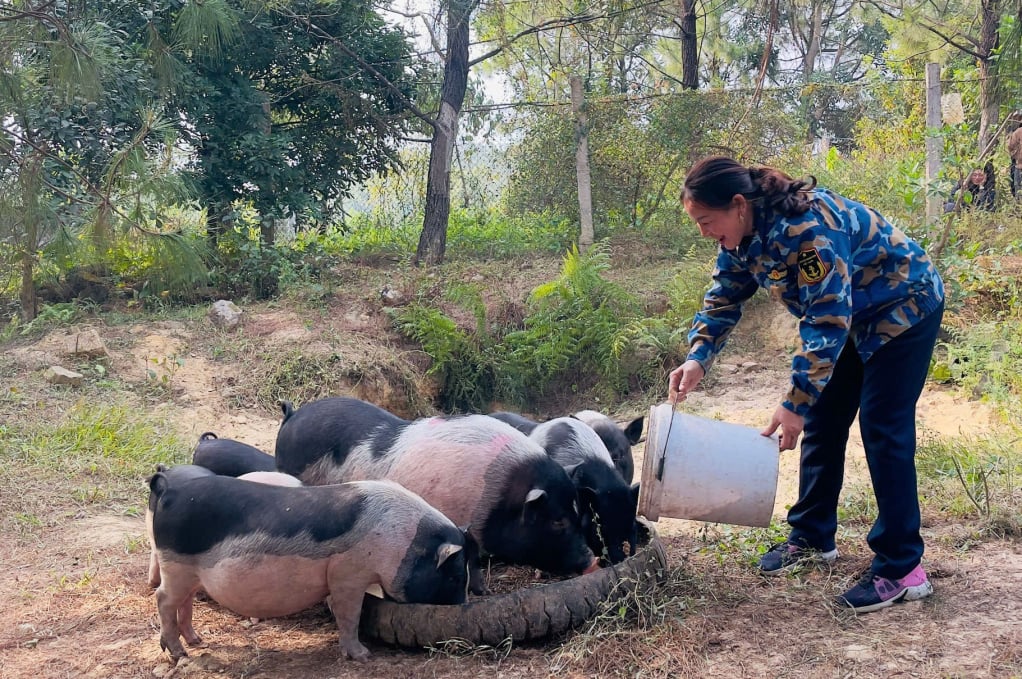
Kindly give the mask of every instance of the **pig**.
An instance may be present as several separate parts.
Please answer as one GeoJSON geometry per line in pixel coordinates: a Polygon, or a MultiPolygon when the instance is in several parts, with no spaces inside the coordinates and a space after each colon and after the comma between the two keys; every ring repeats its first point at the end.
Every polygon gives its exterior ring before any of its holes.
{"type": "Polygon", "coordinates": [[[578,492],[583,529],[588,545],[597,554],[605,553],[610,563],[618,563],[626,557],[622,544],[627,543],[631,554],[635,553],[637,536],[636,517],[639,490],[639,483],[629,486],[618,471],[605,445],[593,429],[578,419],[567,417],[560,417],[539,424],[528,437],[543,447],[549,456],[567,471],[578,492]]]}
{"type": "MultiPolygon", "coordinates": [[[[159,586],[161,579],[159,562],[154,540],[152,526],[153,513],[155,509],[155,499],[151,494],[146,512],[146,527],[151,549],[151,553],[147,581],[151,589],[159,586]]],[[[170,468],[161,463],[156,465],[156,473],[163,473],[165,477],[183,481],[195,478],[214,475],[214,473],[206,468],[194,465],[178,465],[170,468]]],[[[153,477],[149,478],[150,483],[153,477]]]]}
{"type": "Polygon", "coordinates": [[[217,474],[236,477],[249,472],[262,471],[276,471],[276,463],[272,456],[253,446],[235,440],[218,438],[214,432],[204,432],[194,450],[192,464],[207,468],[217,474]]]}
{"type": "MultiPolygon", "coordinates": [[[[486,415],[435,417],[407,421],[371,403],[352,398],[328,398],[309,403],[294,411],[290,403],[282,403],[284,418],[277,437],[275,453],[279,470],[296,476],[309,486],[368,478],[387,478],[417,493],[461,527],[465,525],[481,551],[508,563],[528,565],[557,574],[583,573],[599,567],[582,535],[575,490],[565,471],[549,457],[539,445],[509,425],[486,415]]],[[[486,593],[478,570],[473,567],[469,582],[473,593],[486,593]]]]}
{"type": "Polygon", "coordinates": [[[607,416],[594,410],[583,410],[575,413],[573,417],[580,420],[590,426],[599,436],[607,448],[615,465],[627,483],[632,483],[634,475],[634,465],[631,447],[639,442],[643,430],[644,416],[636,417],[623,429],[607,416]]]}
{"type": "Polygon", "coordinates": [[[390,481],[365,481],[317,487],[287,487],[256,483],[219,475],[191,478],[160,471],[150,481],[154,539],[161,565],[162,581],[156,593],[161,628],[160,645],[175,661],[187,655],[180,638],[193,646],[202,642],[192,626],[192,601],[199,588],[223,606],[245,617],[278,617],[300,612],[326,599],[338,626],[341,652],[355,660],[365,660],[370,652],[358,640],[357,631],[365,589],[378,584],[390,598],[403,603],[462,604],[467,598],[466,535],[449,520],[415,494],[390,481]]]}
{"type": "Polygon", "coordinates": [[[528,435],[537,427],[539,423],[533,420],[516,413],[505,411],[497,411],[489,414],[489,416],[505,422],[524,434],[528,435]]]}
{"type": "MultiPolygon", "coordinates": [[[[146,523],[151,549],[151,553],[148,577],[148,583],[151,588],[159,587],[161,580],[159,562],[152,532],[152,518],[155,507],[155,499],[151,494],[146,513],[146,523]]],[[[274,471],[257,471],[244,474],[238,478],[245,480],[267,484],[293,487],[302,485],[300,481],[292,476],[274,471]]],[[[213,471],[197,465],[179,465],[169,468],[165,465],[157,464],[157,470],[178,479],[188,479],[215,475],[213,471]]]]}

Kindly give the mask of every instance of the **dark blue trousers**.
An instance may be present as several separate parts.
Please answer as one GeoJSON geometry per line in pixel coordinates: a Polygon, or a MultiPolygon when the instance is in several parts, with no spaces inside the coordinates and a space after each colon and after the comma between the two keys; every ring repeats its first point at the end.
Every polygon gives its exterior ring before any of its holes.
{"type": "Polygon", "coordinates": [[[925,549],[920,534],[920,515],[915,464],[916,440],[916,403],[923,388],[943,312],[942,307],[883,345],[864,364],[851,341],[843,348],[832,376],[818,399],[806,415],[801,449],[799,499],[788,512],[791,542],[827,551],[835,548],[838,499],[843,483],[845,455],[850,428],[858,411],[865,454],[878,507],[878,516],[866,539],[875,555],[872,565],[874,573],[889,579],[902,578],[918,565],[925,549]]]}

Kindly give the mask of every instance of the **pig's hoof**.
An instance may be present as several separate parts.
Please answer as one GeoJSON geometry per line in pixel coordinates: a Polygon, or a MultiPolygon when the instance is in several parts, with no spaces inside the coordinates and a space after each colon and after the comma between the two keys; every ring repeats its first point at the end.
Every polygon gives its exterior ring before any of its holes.
{"type": "Polygon", "coordinates": [[[167,641],[161,637],[160,642],[161,650],[169,652],[172,660],[175,664],[181,659],[188,656],[187,653],[176,639],[176,643],[167,641]]]}
{"type": "Polygon", "coordinates": [[[364,662],[368,660],[370,656],[370,653],[368,649],[358,641],[348,641],[340,643],[343,651],[350,659],[355,661],[364,662]]]}
{"type": "Polygon", "coordinates": [[[192,647],[200,646],[203,642],[202,638],[196,634],[185,637],[185,640],[188,645],[192,647]]]}

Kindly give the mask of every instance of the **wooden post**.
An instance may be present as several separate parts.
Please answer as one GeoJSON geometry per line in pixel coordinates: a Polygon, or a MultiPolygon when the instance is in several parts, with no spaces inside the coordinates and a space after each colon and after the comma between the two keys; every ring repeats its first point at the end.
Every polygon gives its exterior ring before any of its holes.
{"type": "Polygon", "coordinates": [[[578,76],[570,76],[572,110],[575,116],[576,128],[576,168],[581,229],[579,240],[579,251],[584,252],[594,243],[594,233],[592,212],[591,183],[588,149],[588,125],[583,96],[582,82],[578,76]]]}
{"type": "Polygon", "coordinates": [[[941,98],[940,65],[936,63],[927,63],[925,71],[926,99],[925,178],[926,202],[926,220],[928,225],[934,224],[941,214],[942,198],[932,191],[933,183],[940,174],[943,141],[939,134],[941,124],[941,98]]]}

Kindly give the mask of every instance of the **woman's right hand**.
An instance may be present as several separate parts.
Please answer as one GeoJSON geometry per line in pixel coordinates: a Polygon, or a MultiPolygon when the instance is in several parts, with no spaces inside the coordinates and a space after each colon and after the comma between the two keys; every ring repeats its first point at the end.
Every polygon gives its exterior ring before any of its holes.
{"type": "Polygon", "coordinates": [[[684,400],[687,396],[698,384],[706,373],[703,368],[696,360],[687,360],[680,366],[672,371],[669,376],[669,389],[668,400],[672,405],[684,400]]]}

